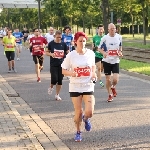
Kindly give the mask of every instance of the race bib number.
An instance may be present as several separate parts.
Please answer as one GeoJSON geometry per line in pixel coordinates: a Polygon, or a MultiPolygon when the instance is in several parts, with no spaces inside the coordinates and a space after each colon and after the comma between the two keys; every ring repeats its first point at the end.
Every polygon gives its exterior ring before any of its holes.
{"type": "Polygon", "coordinates": [[[108,53],[109,56],[118,56],[118,50],[109,50],[108,53]]]}
{"type": "Polygon", "coordinates": [[[56,58],[60,59],[64,57],[64,50],[58,50],[54,49],[55,58],[56,58]]]}
{"type": "Polygon", "coordinates": [[[33,52],[38,52],[42,50],[42,45],[34,45],[33,48],[33,52]]]}
{"type": "Polygon", "coordinates": [[[7,44],[6,47],[6,48],[10,49],[15,47],[11,44],[7,44]]]}
{"type": "Polygon", "coordinates": [[[20,39],[18,38],[16,38],[16,42],[20,42],[20,39]]]}
{"type": "Polygon", "coordinates": [[[74,70],[77,74],[77,77],[81,77],[82,76],[86,77],[90,76],[92,69],[89,67],[76,67],[78,68],[74,68],[74,70]]]}

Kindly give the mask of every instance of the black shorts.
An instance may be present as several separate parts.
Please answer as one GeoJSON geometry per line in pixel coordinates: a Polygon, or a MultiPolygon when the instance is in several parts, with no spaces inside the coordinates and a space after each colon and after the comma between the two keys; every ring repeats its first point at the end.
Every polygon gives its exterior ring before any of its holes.
{"type": "Polygon", "coordinates": [[[82,95],[82,96],[85,95],[94,95],[94,92],[85,92],[81,93],[77,92],[68,92],[70,93],[70,97],[78,97],[82,95]]]}
{"type": "Polygon", "coordinates": [[[57,85],[55,84],[59,85],[62,85],[63,76],[62,71],[62,67],[60,66],[50,66],[51,80],[51,84],[53,85],[57,85]]]}
{"type": "Polygon", "coordinates": [[[95,63],[96,63],[101,61],[101,63],[103,58],[101,58],[95,57],[95,63]]]}
{"type": "Polygon", "coordinates": [[[6,57],[8,60],[9,61],[14,60],[15,56],[15,51],[5,51],[6,57]]]}
{"type": "Polygon", "coordinates": [[[43,65],[44,58],[42,54],[42,56],[34,55],[33,56],[33,60],[35,63],[36,64],[40,64],[40,66],[44,66],[43,65]]]}
{"type": "Polygon", "coordinates": [[[27,37],[24,37],[24,42],[28,41],[27,40],[27,37]]]}
{"type": "Polygon", "coordinates": [[[113,73],[118,73],[119,75],[119,63],[112,64],[105,62],[103,62],[104,74],[107,75],[111,75],[111,71],[113,73]]]}

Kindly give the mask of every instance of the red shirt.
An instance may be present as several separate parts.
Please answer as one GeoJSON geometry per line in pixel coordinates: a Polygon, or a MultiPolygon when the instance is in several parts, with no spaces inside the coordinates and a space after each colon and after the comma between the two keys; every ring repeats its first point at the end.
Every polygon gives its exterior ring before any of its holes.
{"type": "Polygon", "coordinates": [[[44,53],[44,45],[48,44],[47,43],[47,40],[43,37],[33,37],[30,39],[30,43],[32,44],[32,55],[43,55],[44,53]]]}

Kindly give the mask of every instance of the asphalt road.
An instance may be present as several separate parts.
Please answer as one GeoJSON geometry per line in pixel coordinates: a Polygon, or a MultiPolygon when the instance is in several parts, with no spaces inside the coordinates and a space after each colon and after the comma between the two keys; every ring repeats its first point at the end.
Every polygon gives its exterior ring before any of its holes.
{"type": "MultiPolygon", "coordinates": [[[[118,95],[111,104],[106,102],[108,96],[105,88],[101,89],[98,83],[96,83],[95,90],[96,105],[95,106],[95,112],[91,120],[92,124],[92,129],[90,132],[86,132],[83,124],[83,141],[79,143],[74,142],[73,138],[75,131],[73,119],[74,112],[73,111],[73,106],[69,96],[68,90],[68,86],[69,80],[64,78],[63,83],[63,87],[60,95],[63,101],[59,102],[54,100],[55,91],[50,97],[47,93],[47,89],[50,83],[49,62],[49,58],[45,55],[44,69],[41,74],[41,83],[36,83],[36,76],[34,72],[34,64],[32,58],[28,50],[23,50],[21,54],[21,60],[16,62],[17,73],[12,73],[8,74],[7,60],[3,54],[3,49],[4,48],[0,47],[1,51],[0,52],[0,73],[5,79],[28,104],[51,128],[62,140],[71,150],[120,150],[124,149],[128,150],[132,149],[145,150],[150,150],[150,81],[147,81],[129,76],[121,73],[119,83],[117,87],[118,95]]],[[[104,80],[104,76],[103,74],[103,82],[104,80]]]]}

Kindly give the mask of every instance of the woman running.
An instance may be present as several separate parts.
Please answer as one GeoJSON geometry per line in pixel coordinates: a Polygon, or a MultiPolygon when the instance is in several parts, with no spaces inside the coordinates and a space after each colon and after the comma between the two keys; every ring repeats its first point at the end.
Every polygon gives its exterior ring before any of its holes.
{"type": "Polygon", "coordinates": [[[62,66],[62,73],[66,76],[70,76],[69,90],[70,94],[74,107],[75,113],[74,120],[76,127],[77,131],[75,137],[75,141],[80,141],[82,140],[81,133],[81,125],[82,119],[85,124],[85,128],[87,132],[91,130],[91,125],[89,117],[90,118],[91,118],[94,110],[95,100],[93,93],[94,91],[94,85],[93,80],[96,80],[96,75],[95,70],[96,72],[95,61],[95,55],[93,51],[85,48],[85,46],[87,38],[84,32],[78,32],[75,34],[74,41],[76,46],[76,50],[72,51],[68,54],[67,55],[61,66],[62,66]],[[83,113],[82,104],[82,100],[84,101],[85,106],[85,110],[83,113]]]}

